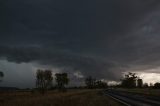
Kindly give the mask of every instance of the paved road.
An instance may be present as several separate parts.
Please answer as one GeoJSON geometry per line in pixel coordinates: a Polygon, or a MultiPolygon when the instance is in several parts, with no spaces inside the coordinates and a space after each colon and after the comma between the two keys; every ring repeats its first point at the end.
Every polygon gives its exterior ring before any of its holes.
{"type": "Polygon", "coordinates": [[[160,98],[151,97],[151,96],[142,95],[134,93],[130,93],[122,91],[112,90],[105,90],[104,93],[105,95],[109,96],[114,99],[118,101],[127,106],[160,106],[160,98]]]}

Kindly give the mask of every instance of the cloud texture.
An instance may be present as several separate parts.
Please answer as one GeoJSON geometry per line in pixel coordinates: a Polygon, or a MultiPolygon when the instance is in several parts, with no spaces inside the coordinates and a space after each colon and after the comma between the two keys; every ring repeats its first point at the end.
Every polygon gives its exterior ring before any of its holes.
{"type": "Polygon", "coordinates": [[[0,13],[3,15],[0,18],[0,55],[1,59],[5,59],[10,62],[21,63],[30,63],[35,62],[42,65],[49,65],[53,67],[59,68],[63,71],[73,73],[77,71],[82,73],[85,76],[92,75],[98,78],[112,80],[118,80],[122,72],[132,70],[136,71],[139,70],[143,71],[147,69],[157,68],[160,64],[160,35],[159,27],[160,25],[160,0],[136,0],[132,1],[126,0],[82,0],[78,1],[72,0],[11,0],[1,0],[0,4],[1,8],[0,13]]]}

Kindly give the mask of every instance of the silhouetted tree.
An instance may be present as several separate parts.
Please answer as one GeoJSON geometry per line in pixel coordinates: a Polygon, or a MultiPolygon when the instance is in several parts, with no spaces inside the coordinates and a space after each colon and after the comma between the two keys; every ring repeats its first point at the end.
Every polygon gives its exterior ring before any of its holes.
{"type": "Polygon", "coordinates": [[[47,89],[52,86],[52,81],[53,79],[51,70],[37,70],[36,77],[36,85],[38,89],[39,89],[42,94],[44,94],[47,89]]]}
{"type": "Polygon", "coordinates": [[[66,73],[58,73],[54,75],[56,76],[56,78],[57,86],[60,91],[65,91],[66,89],[65,88],[65,84],[66,86],[69,82],[68,74],[66,73]]]}
{"type": "Polygon", "coordinates": [[[159,84],[158,82],[154,84],[153,88],[158,89],[160,89],[160,82],[159,84]]]}
{"type": "Polygon", "coordinates": [[[143,80],[142,79],[138,79],[137,82],[137,87],[142,88],[143,86],[143,80]]]}
{"type": "Polygon", "coordinates": [[[152,83],[150,83],[150,88],[153,88],[154,86],[154,84],[152,83]]]}
{"type": "Polygon", "coordinates": [[[149,88],[148,83],[144,83],[143,86],[143,88],[148,88],[148,86],[149,88]]]}
{"type": "Polygon", "coordinates": [[[135,88],[136,86],[136,82],[137,78],[136,73],[132,73],[130,71],[127,75],[126,73],[124,79],[120,80],[122,81],[121,85],[123,86],[121,87],[130,88],[135,88]]]}
{"type": "Polygon", "coordinates": [[[4,73],[0,71],[0,81],[1,83],[3,76],[4,78],[4,73]]]}
{"type": "Polygon", "coordinates": [[[96,88],[107,88],[108,86],[108,84],[106,82],[99,80],[97,81],[96,82],[96,88]]]}
{"type": "Polygon", "coordinates": [[[85,83],[87,86],[87,88],[92,89],[95,87],[96,83],[96,79],[95,79],[90,76],[85,79],[85,83]]]}

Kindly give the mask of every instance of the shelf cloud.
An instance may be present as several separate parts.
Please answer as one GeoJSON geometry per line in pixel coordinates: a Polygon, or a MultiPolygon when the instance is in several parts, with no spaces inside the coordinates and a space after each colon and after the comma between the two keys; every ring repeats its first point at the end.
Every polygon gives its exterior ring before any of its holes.
{"type": "MultiPolygon", "coordinates": [[[[0,59],[18,64],[25,63],[36,63],[40,65],[48,65],[54,68],[59,68],[61,71],[73,73],[73,77],[77,71],[84,77],[91,75],[97,78],[111,80],[119,80],[122,72],[129,71],[143,71],[153,69],[159,67],[160,63],[160,35],[159,37],[160,32],[159,28],[160,24],[160,0],[136,0],[132,1],[124,0],[82,0],[78,1],[72,0],[10,0],[1,0],[0,3],[1,10],[0,11],[1,16],[0,19],[0,59]]],[[[159,73],[158,69],[156,72],[159,73]]]]}

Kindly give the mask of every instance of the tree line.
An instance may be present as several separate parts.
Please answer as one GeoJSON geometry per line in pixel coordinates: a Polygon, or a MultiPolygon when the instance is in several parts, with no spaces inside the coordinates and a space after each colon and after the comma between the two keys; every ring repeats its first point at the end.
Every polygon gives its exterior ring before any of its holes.
{"type": "MultiPolygon", "coordinates": [[[[52,71],[50,70],[39,70],[41,69],[37,70],[36,77],[36,88],[43,94],[49,89],[52,87],[52,83],[53,79],[52,71]]],[[[56,85],[55,88],[56,88],[60,91],[65,92],[66,90],[66,85],[68,85],[70,80],[67,73],[56,73],[55,76],[56,85]]],[[[96,80],[96,79],[90,76],[86,78],[85,81],[86,86],[85,88],[93,89],[96,88],[107,88],[108,86],[106,82],[100,80],[96,80]]]]}
{"type": "MultiPolygon", "coordinates": [[[[52,87],[52,83],[53,79],[52,71],[50,70],[39,70],[41,69],[37,70],[36,77],[36,88],[43,94],[49,89],[52,87]]],[[[65,84],[66,86],[69,82],[68,74],[66,73],[56,73],[55,76],[55,80],[57,84],[56,83],[56,87],[60,90],[58,91],[64,91],[66,90],[65,88],[65,84]]]]}
{"type": "MultiPolygon", "coordinates": [[[[125,73],[124,78],[120,79],[121,83],[115,86],[115,87],[130,88],[151,88],[160,89],[160,83],[150,84],[150,87],[147,83],[143,83],[143,80],[136,75],[136,73],[132,73],[130,72],[126,74],[125,73]]],[[[40,93],[44,94],[45,92],[53,87],[52,83],[54,78],[51,70],[44,70],[38,69],[36,73],[36,88],[40,93]]],[[[84,81],[86,86],[84,88],[92,89],[99,88],[108,88],[108,83],[104,81],[100,80],[98,80],[95,78],[91,76],[87,76],[84,81]]],[[[56,73],[55,76],[56,86],[53,88],[57,88],[60,91],[65,92],[66,90],[66,85],[68,85],[70,80],[67,73],[56,73]]],[[[3,76],[4,78],[4,73],[0,71],[0,81],[1,83],[3,76]]]]}
{"type": "MultiPolygon", "coordinates": [[[[143,83],[143,80],[134,73],[128,72],[130,73],[125,74],[124,77],[125,78],[120,79],[121,83],[116,86],[116,87],[127,88],[146,88],[150,87],[154,88],[160,88],[160,83],[155,83],[154,85],[150,85],[150,86],[146,83],[143,83]]],[[[37,89],[43,93],[48,89],[51,87],[52,87],[52,82],[53,78],[52,71],[50,70],[37,70],[36,83],[37,89]]],[[[98,80],[95,78],[91,76],[89,76],[84,79],[84,81],[86,86],[84,87],[89,89],[102,88],[108,88],[108,83],[104,81],[100,80],[98,80]]],[[[66,91],[66,87],[64,86],[68,85],[68,84],[70,80],[67,73],[56,73],[55,76],[56,85],[55,88],[56,88],[60,91],[66,91]]]]}
{"type": "Polygon", "coordinates": [[[143,83],[143,80],[136,75],[136,73],[132,73],[130,72],[126,74],[125,74],[123,79],[121,79],[121,84],[118,85],[118,87],[129,88],[149,88],[150,87],[151,88],[160,89],[160,83],[158,82],[153,85],[152,82],[149,86],[148,83],[143,83]]]}

